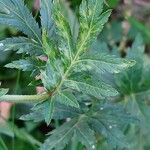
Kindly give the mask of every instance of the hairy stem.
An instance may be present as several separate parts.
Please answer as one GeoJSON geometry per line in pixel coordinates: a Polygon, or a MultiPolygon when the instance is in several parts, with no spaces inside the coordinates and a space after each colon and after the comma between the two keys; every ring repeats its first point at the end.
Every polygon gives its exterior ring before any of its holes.
{"type": "Polygon", "coordinates": [[[10,102],[19,103],[30,103],[43,101],[49,98],[49,94],[47,93],[43,93],[45,94],[33,95],[5,95],[0,97],[0,101],[10,102]]]}
{"type": "Polygon", "coordinates": [[[59,91],[63,84],[65,80],[68,76],[72,68],[77,62],[82,51],[85,44],[88,39],[88,36],[89,38],[91,32],[91,28],[90,28],[87,34],[87,35],[81,45],[79,46],[78,50],[73,59],[68,67],[67,71],[66,71],[62,77],[61,81],[57,87],[51,94],[47,93],[39,95],[5,95],[1,97],[0,96],[0,101],[5,101],[10,102],[21,103],[38,102],[43,101],[47,99],[55,93],[57,93],[59,91]]]}

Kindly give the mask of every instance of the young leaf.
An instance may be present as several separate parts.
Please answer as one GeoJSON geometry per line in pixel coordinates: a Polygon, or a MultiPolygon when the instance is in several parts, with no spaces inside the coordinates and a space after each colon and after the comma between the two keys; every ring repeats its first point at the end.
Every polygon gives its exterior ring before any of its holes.
{"type": "Polygon", "coordinates": [[[58,67],[51,64],[53,63],[49,62],[49,59],[46,66],[46,70],[45,71],[41,71],[41,78],[45,88],[48,90],[52,90],[55,89],[60,80],[61,76],[61,72],[59,72],[58,67]]]}
{"type": "Polygon", "coordinates": [[[91,0],[88,4],[86,1],[82,1],[82,3],[80,7],[80,15],[79,19],[80,23],[80,29],[78,41],[77,48],[78,50],[83,52],[84,51],[88,48],[89,48],[89,46],[98,35],[103,28],[104,25],[107,21],[111,13],[111,11],[109,10],[103,13],[102,12],[103,4],[103,0],[102,1],[96,0],[91,0]]]}
{"type": "Polygon", "coordinates": [[[74,46],[73,35],[71,27],[69,21],[70,23],[69,16],[68,11],[72,11],[70,9],[65,2],[62,2],[58,0],[54,1],[54,15],[53,13],[54,20],[58,30],[58,34],[59,34],[61,38],[60,39],[60,50],[64,50],[62,51],[68,60],[72,60],[73,55],[74,51],[74,46]]]}

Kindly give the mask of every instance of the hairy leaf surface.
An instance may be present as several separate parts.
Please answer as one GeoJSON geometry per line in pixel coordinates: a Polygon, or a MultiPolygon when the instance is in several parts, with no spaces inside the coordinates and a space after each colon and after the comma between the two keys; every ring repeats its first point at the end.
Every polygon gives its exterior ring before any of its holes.
{"type": "Polygon", "coordinates": [[[11,51],[9,50],[17,51],[17,53],[21,53],[30,54],[31,56],[34,55],[39,56],[43,54],[43,51],[41,46],[40,43],[37,42],[31,39],[24,37],[14,37],[12,38],[7,38],[1,41],[0,42],[1,43],[0,50],[5,51],[11,51]]]}
{"type": "Polygon", "coordinates": [[[109,72],[112,73],[118,73],[123,70],[128,68],[129,67],[133,66],[135,63],[134,61],[130,61],[125,59],[116,58],[115,56],[106,54],[107,53],[100,53],[102,54],[97,53],[93,54],[91,51],[89,54],[84,55],[78,60],[76,66],[78,67],[75,67],[76,71],[83,70],[81,69],[86,70],[93,70],[99,73],[109,72]],[[79,68],[79,69],[76,68],[80,67],[79,68]]]}
{"type": "Polygon", "coordinates": [[[51,37],[53,35],[54,25],[52,18],[52,0],[40,0],[40,4],[41,10],[40,8],[41,19],[42,29],[46,31],[49,37],[51,37]]]}
{"type": "Polygon", "coordinates": [[[16,28],[26,34],[30,38],[34,39],[35,40],[41,44],[41,33],[40,29],[38,25],[27,8],[24,4],[22,0],[5,0],[0,0],[0,9],[1,7],[0,16],[0,24],[2,24],[15,27],[16,28]]]}

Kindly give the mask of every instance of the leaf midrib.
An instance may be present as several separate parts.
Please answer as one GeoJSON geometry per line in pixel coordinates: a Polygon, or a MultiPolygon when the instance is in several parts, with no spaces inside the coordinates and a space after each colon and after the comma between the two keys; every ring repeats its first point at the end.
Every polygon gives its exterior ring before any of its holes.
{"type": "Polygon", "coordinates": [[[74,127],[75,129],[75,127],[78,122],[76,122],[64,135],[52,145],[52,147],[56,147],[55,146],[58,142],[59,144],[61,140],[62,141],[73,129],[74,127]]]}
{"type": "MultiPolygon", "coordinates": [[[[65,34],[66,37],[69,50],[69,56],[72,62],[72,56],[71,51],[72,51],[71,49],[72,45],[71,47],[71,42],[73,42],[72,39],[72,37],[69,38],[68,36],[69,34],[67,31],[67,34],[65,34]]],[[[59,11],[54,10],[63,18],[62,21],[64,19],[67,23],[68,25],[69,23],[66,19],[64,15],[59,11]]],[[[62,26],[63,30],[65,30],[64,27],[63,28],[62,26]]],[[[71,28],[68,29],[71,31],[71,28]]],[[[69,25],[69,27],[70,27],[70,26],[69,25]]],[[[70,34],[70,36],[71,36],[71,35],[70,34]]]]}
{"type": "MultiPolygon", "coordinates": [[[[77,106],[77,105],[73,100],[68,97],[62,92],[58,92],[58,94],[63,96],[67,99],[72,103],[75,105],[73,106],[77,106]]],[[[72,105],[72,104],[71,103],[71,105],[72,105]]]]}
{"type": "MultiPolygon", "coordinates": [[[[84,116],[80,116],[76,121],[72,127],[58,140],[52,144],[52,148],[56,147],[54,146],[58,144],[56,143],[60,143],[60,141],[62,141],[74,128],[78,128],[78,125],[80,122],[82,118],[83,120],[84,116]]],[[[74,131],[73,130],[73,132],[74,132],[74,131]]]]}
{"type": "Polygon", "coordinates": [[[80,129],[78,126],[78,124],[76,127],[81,134],[87,142],[88,144],[89,142],[89,146],[90,144],[92,148],[93,145],[88,139],[86,136],[85,134],[84,136],[84,134],[80,129]]]}
{"type": "MultiPolygon", "coordinates": [[[[77,62],[77,60],[80,58],[78,58],[80,55],[86,42],[90,36],[92,31],[92,25],[91,27],[90,25],[87,35],[81,45],[80,45],[78,50],[75,56],[69,66],[67,70],[62,77],[62,81],[61,79],[60,83],[54,91],[53,94],[56,94],[58,91],[59,93],[59,91],[64,83],[66,79],[73,67],[77,62]]],[[[93,19],[91,22],[91,25],[93,24],[93,19]]]]}
{"type": "MultiPolygon", "coordinates": [[[[12,43],[11,44],[7,44],[8,46],[11,45],[20,45],[27,44],[31,45],[40,49],[42,49],[42,47],[41,46],[36,44],[37,43],[32,43],[32,41],[28,42],[17,42],[16,44],[12,43]]],[[[6,41],[7,43],[7,38],[6,41]]],[[[26,39],[29,40],[31,39],[26,39]]],[[[8,40],[9,40],[9,39],[8,38],[8,40]]],[[[2,42],[3,42],[3,41],[2,40],[2,42]]]]}
{"type": "Polygon", "coordinates": [[[87,35],[87,39],[86,37],[83,43],[80,47],[75,56],[73,60],[68,68],[68,69],[62,77],[62,79],[60,83],[54,92],[54,93],[60,90],[61,87],[66,79],[72,68],[76,63],[80,54],[82,50],[82,48],[84,45],[90,34],[90,30],[91,31],[90,29],[87,35]]]}
{"type": "Polygon", "coordinates": [[[91,87],[94,87],[95,90],[95,88],[99,90],[103,88],[99,88],[98,86],[94,86],[91,84],[82,82],[82,81],[71,80],[67,80],[65,81],[75,82],[81,84],[83,84],[87,86],[87,85],[91,87]]]}

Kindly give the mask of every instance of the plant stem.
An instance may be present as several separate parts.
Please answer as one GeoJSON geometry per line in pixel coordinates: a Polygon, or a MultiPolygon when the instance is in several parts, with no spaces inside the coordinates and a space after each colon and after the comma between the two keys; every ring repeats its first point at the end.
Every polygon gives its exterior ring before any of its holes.
{"type": "Polygon", "coordinates": [[[12,102],[17,103],[30,103],[43,101],[49,98],[49,94],[47,93],[43,93],[45,94],[33,95],[5,95],[0,97],[0,101],[12,102]]]}
{"type": "Polygon", "coordinates": [[[67,71],[64,74],[60,83],[54,91],[50,94],[47,93],[39,95],[5,95],[1,97],[0,96],[0,101],[14,102],[17,103],[27,103],[32,102],[30,103],[43,101],[47,99],[53,94],[59,91],[64,82],[66,78],[70,72],[72,68],[78,59],[79,55],[81,54],[83,47],[89,36],[91,31],[91,28],[88,32],[86,37],[81,45],[78,50],[74,58],[69,66],[67,71]]]}

